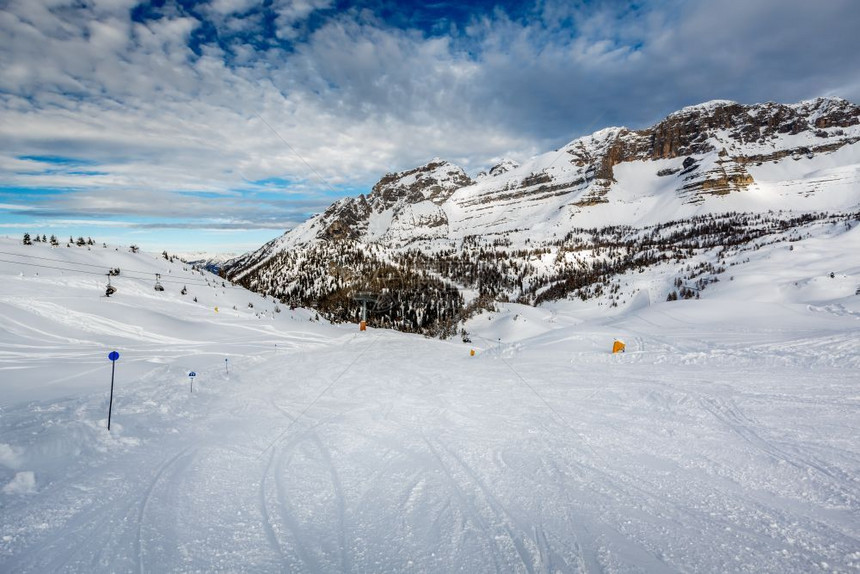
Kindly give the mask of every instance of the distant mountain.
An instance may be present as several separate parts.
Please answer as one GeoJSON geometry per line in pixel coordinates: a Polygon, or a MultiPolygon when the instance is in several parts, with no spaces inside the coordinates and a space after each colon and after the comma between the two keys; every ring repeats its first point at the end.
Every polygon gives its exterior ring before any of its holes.
{"type": "Polygon", "coordinates": [[[214,254],[207,252],[190,252],[174,254],[178,258],[192,266],[200,269],[204,269],[214,274],[218,274],[224,265],[237,258],[237,254],[233,253],[226,253],[214,254]]]}
{"type": "MultiPolygon", "coordinates": [[[[345,198],[283,236],[231,262],[225,269],[227,276],[266,294],[314,303],[335,319],[351,320],[357,311],[349,293],[375,282],[381,268],[438,293],[449,293],[444,305],[461,308],[454,313],[436,312],[457,321],[471,289],[486,297],[516,299],[529,303],[571,295],[570,282],[562,277],[595,265],[595,244],[606,230],[626,225],[638,231],[625,241],[641,247],[646,244],[639,235],[671,222],[725,221],[729,214],[766,214],[783,210],[791,213],[767,220],[797,221],[797,214],[848,214],[860,209],[860,107],[840,98],[822,98],[789,105],[769,103],[748,106],[721,99],[679,110],[652,127],[638,131],[620,127],[607,128],[519,164],[508,159],[472,180],[461,168],[439,158],[409,171],[384,175],[367,196],[345,198]],[[559,255],[569,247],[572,241],[593,254],[574,263],[559,255]],[[475,248],[514,264],[514,271],[468,255],[475,248]],[[535,267],[535,258],[546,259],[549,254],[556,260],[535,267]],[[439,262],[448,258],[457,261],[446,267],[439,262]]],[[[727,224],[734,238],[749,218],[742,217],[727,224]]],[[[415,322],[392,320],[392,326],[407,328],[415,322]]]]}

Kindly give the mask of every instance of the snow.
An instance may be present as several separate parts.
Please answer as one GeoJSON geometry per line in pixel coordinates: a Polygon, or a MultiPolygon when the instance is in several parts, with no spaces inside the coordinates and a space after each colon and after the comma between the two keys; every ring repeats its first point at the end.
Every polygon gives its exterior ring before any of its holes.
{"type": "Polygon", "coordinates": [[[22,472],[16,473],[12,481],[3,487],[2,492],[6,494],[31,494],[36,492],[35,485],[35,474],[31,471],[22,472]]]}
{"type": "Polygon", "coordinates": [[[694,113],[710,113],[719,108],[738,104],[735,101],[723,99],[716,99],[685,107],[669,115],[670,118],[679,116],[690,115],[694,113]]]}
{"type": "Polygon", "coordinates": [[[106,248],[54,248],[0,238],[0,563],[1,572],[595,572],[847,572],[860,570],[860,378],[860,259],[860,229],[824,226],[800,241],[763,246],[748,253],[751,262],[730,268],[731,278],[709,286],[701,300],[665,302],[648,294],[649,272],[636,278],[643,289],[627,306],[609,313],[592,302],[559,301],[539,308],[502,304],[468,321],[472,342],[448,341],[316,321],[312,310],[275,311],[276,303],[157,255],[106,248]],[[107,428],[112,349],[118,351],[110,432],[107,428]],[[105,298],[106,269],[119,266],[115,295],[105,298]],[[609,352],[616,337],[628,345],[624,355],[609,352]],[[160,273],[166,291],[153,290],[154,273],[160,273]],[[187,373],[197,372],[192,394],[187,373]]]}

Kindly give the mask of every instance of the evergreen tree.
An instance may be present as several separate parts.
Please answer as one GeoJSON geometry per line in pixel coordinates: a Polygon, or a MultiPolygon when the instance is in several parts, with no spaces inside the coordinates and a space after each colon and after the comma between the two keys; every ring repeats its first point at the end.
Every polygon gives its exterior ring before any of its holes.
{"type": "Polygon", "coordinates": [[[31,237],[29,233],[25,233],[23,237],[23,244],[26,245],[30,245],[32,244],[31,239],[31,237]]]}

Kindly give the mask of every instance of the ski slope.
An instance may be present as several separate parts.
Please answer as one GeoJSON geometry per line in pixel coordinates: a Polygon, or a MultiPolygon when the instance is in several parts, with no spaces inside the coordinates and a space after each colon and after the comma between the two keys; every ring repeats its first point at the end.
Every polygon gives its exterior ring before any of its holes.
{"type": "Polygon", "coordinates": [[[312,311],[284,307],[157,255],[107,248],[22,246],[18,240],[0,239],[0,571],[9,572],[850,572],[860,569],[860,308],[859,234],[856,229],[797,241],[791,256],[784,244],[751,251],[749,263],[732,269],[734,279],[709,286],[701,300],[663,302],[642,294],[613,315],[591,303],[561,301],[538,309],[506,304],[469,321],[472,344],[317,322],[312,311]],[[110,432],[107,427],[112,350],[118,351],[110,432]],[[105,298],[106,269],[119,266],[115,295],[105,298]],[[615,337],[627,342],[626,354],[609,353],[615,337]],[[152,289],[157,272],[166,291],[152,289]]]}

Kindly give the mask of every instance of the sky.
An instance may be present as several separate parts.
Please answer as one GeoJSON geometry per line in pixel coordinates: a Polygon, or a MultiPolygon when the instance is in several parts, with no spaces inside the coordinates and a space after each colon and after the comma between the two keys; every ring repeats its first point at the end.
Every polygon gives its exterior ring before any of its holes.
{"type": "Polygon", "coordinates": [[[53,234],[178,253],[196,251],[241,253],[255,248],[318,213],[338,198],[366,193],[386,173],[410,169],[438,157],[457,163],[473,176],[506,158],[522,161],[608,126],[647,127],[679,108],[717,98],[752,103],[771,101],[790,103],[821,96],[837,96],[860,103],[860,3],[855,0],[665,0],[649,2],[541,0],[530,2],[493,1],[183,0],[0,0],[0,235],[53,234]]]}

